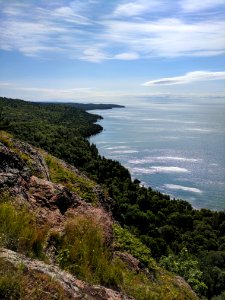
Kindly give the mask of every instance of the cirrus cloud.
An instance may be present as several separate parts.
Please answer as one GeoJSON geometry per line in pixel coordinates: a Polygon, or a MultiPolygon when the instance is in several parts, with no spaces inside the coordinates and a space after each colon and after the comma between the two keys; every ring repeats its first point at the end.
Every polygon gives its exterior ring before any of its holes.
{"type": "Polygon", "coordinates": [[[126,60],[149,59],[157,57],[170,58],[185,56],[193,56],[206,57],[223,55],[225,51],[224,34],[225,22],[218,10],[223,0],[207,0],[203,2],[199,0],[176,0],[172,4],[167,0],[116,0],[112,3],[101,0],[96,1],[92,0],[83,1],[79,0],[71,0],[65,1],[61,0],[45,3],[45,1],[0,1],[1,12],[0,23],[1,28],[0,37],[0,49],[4,51],[17,51],[27,56],[51,58],[55,55],[73,59],[83,60],[91,62],[99,62],[111,60],[126,60]],[[200,11],[202,16],[192,18],[190,12],[200,11]],[[208,7],[214,15],[202,15],[208,7]]]}
{"type": "Polygon", "coordinates": [[[126,52],[124,53],[118,54],[114,56],[114,59],[123,60],[135,60],[139,58],[139,55],[136,53],[128,52],[127,54],[126,52]]]}
{"type": "Polygon", "coordinates": [[[225,5],[225,4],[224,0],[203,0],[205,1],[199,0],[182,0],[184,1],[180,1],[180,5],[183,10],[187,12],[192,12],[201,11],[224,5],[225,5]]]}
{"type": "Polygon", "coordinates": [[[225,71],[220,72],[200,71],[196,71],[192,72],[189,72],[182,76],[171,77],[148,81],[142,84],[142,85],[146,86],[163,85],[170,85],[183,84],[187,84],[192,82],[201,81],[221,80],[224,80],[225,78],[225,71]]]}
{"type": "Polygon", "coordinates": [[[156,10],[160,8],[161,9],[164,3],[162,1],[152,0],[138,0],[134,1],[129,1],[125,3],[119,3],[114,12],[112,13],[116,16],[123,17],[128,17],[137,16],[142,14],[153,9],[156,10]]]}

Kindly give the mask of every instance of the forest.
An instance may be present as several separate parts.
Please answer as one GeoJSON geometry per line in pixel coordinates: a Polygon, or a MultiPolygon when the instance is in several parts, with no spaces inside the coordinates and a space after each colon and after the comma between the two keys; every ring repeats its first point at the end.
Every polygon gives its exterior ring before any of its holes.
{"type": "MultiPolygon", "coordinates": [[[[188,202],[181,199],[170,199],[170,197],[152,189],[141,186],[138,179],[133,180],[128,170],[118,162],[100,156],[95,145],[89,143],[88,137],[101,132],[102,127],[96,123],[102,116],[88,113],[84,110],[95,109],[87,105],[78,107],[67,104],[46,104],[27,102],[22,100],[0,97],[0,130],[4,130],[12,134],[16,137],[33,145],[41,148],[75,166],[103,187],[110,198],[109,206],[115,219],[119,222],[121,226],[139,238],[150,250],[152,255],[162,266],[175,273],[184,277],[187,281],[198,294],[208,299],[220,300],[225,299],[225,211],[212,211],[208,209],[195,210],[188,202]]],[[[104,107],[93,106],[99,109],[104,107]]]]}
{"type": "MultiPolygon", "coordinates": [[[[124,108],[124,106],[123,105],[111,104],[107,104],[99,103],[101,104],[89,103],[86,104],[82,103],[67,103],[57,102],[58,105],[64,105],[78,108],[79,109],[87,110],[104,109],[120,108],[124,108]]],[[[51,102],[43,102],[43,104],[50,105],[53,103],[51,102]]]]}

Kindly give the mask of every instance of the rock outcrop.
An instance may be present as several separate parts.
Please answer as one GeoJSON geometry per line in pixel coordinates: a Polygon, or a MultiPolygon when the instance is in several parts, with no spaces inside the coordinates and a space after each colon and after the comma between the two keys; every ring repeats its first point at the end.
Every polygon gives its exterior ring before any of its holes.
{"type": "Polygon", "coordinates": [[[79,280],[67,272],[63,271],[58,267],[54,265],[49,265],[41,261],[28,258],[23,255],[17,253],[13,251],[6,249],[0,249],[0,258],[6,260],[15,266],[23,265],[23,268],[25,268],[29,271],[34,271],[45,274],[52,278],[59,283],[70,296],[71,299],[102,300],[134,300],[134,298],[128,296],[110,289],[97,285],[90,285],[83,281],[79,280]]]}
{"type": "MultiPolygon", "coordinates": [[[[104,194],[100,187],[97,185],[93,189],[99,202],[94,206],[82,200],[78,195],[61,184],[56,184],[50,181],[50,175],[44,158],[40,151],[23,142],[9,138],[8,144],[11,146],[7,146],[0,142],[0,192],[8,191],[20,204],[26,203],[37,216],[41,224],[47,223],[53,228],[61,228],[67,217],[73,215],[75,216],[82,215],[94,217],[97,223],[102,225],[107,243],[108,244],[112,241],[112,216],[102,204],[105,201],[104,194]]],[[[57,160],[64,168],[69,170],[79,176],[86,177],[82,174],[74,167],[67,164],[61,160],[57,160]]]]}

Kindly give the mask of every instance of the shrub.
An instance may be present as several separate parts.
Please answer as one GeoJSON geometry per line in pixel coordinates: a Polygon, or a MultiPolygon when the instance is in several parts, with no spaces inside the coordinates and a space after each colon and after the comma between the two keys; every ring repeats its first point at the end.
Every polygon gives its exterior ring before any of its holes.
{"type": "Polygon", "coordinates": [[[193,259],[191,255],[188,252],[186,248],[183,248],[181,252],[177,256],[171,255],[167,257],[163,256],[160,260],[160,265],[168,270],[177,274],[181,276],[190,284],[194,291],[200,294],[204,292],[207,288],[203,281],[202,280],[202,273],[199,268],[199,264],[197,260],[193,259]]]}
{"type": "Polygon", "coordinates": [[[115,224],[113,228],[114,229],[114,233],[115,239],[114,247],[120,251],[124,251],[129,253],[135,257],[142,263],[147,267],[150,269],[154,269],[156,265],[154,261],[151,256],[151,252],[149,248],[142,243],[139,239],[132,234],[126,229],[125,229],[120,226],[115,224]]]}

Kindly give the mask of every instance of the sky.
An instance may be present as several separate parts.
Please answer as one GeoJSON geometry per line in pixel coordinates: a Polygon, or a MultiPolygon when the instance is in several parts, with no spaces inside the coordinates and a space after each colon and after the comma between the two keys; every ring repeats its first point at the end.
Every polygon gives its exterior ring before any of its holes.
{"type": "Polygon", "coordinates": [[[225,0],[74,0],[0,0],[0,96],[36,101],[115,102],[135,101],[130,99],[137,99],[142,96],[167,95],[200,95],[225,97],[225,0]]]}

